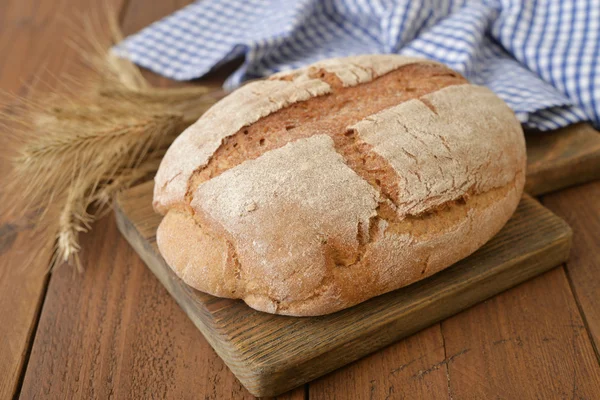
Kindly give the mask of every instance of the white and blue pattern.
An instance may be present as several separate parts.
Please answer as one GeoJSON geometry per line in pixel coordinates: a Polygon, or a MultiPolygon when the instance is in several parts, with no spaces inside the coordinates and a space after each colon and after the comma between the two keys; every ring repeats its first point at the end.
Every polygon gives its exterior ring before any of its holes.
{"type": "Polygon", "coordinates": [[[487,86],[506,101],[526,127],[544,130],[554,129],[581,121],[589,121],[600,128],[600,0],[271,0],[205,0],[190,5],[128,38],[114,49],[118,54],[158,73],[177,80],[187,80],[201,77],[215,67],[240,56],[245,56],[245,62],[225,83],[226,88],[234,88],[243,81],[302,66],[325,58],[374,53],[394,53],[425,57],[439,61],[462,73],[474,83],[487,86]]]}

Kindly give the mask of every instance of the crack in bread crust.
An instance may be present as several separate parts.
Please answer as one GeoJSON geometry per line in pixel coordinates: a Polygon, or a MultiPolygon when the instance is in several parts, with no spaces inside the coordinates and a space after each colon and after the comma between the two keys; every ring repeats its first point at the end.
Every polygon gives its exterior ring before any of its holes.
{"type": "MultiPolygon", "coordinates": [[[[347,127],[382,110],[441,89],[447,86],[468,83],[460,75],[441,65],[416,63],[403,66],[369,82],[350,87],[343,87],[342,82],[335,74],[322,69],[313,71],[312,76],[322,79],[332,86],[332,92],[290,105],[271,114],[227,137],[213,155],[206,166],[197,169],[190,178],[185,201],[190,202],[193,193],[200,184],[247,160],[254,159],[271,150],[279,148],[292,141],[324,133],[330,135],[338,147],[344,146],[344,136],[347,132],[347,127]]],[[[396,187],[393,183],[397,178],[385,160],[374,153],[370,153],[368,162],[371,170],[368,179],[382,179],[392,199],[397,196],[396,187]]]]}

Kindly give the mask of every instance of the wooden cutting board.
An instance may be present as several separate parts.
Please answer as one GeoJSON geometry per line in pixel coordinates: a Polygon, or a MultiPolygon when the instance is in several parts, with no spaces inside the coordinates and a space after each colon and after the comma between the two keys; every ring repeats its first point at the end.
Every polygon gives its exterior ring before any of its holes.
{"type": "Polygon", "coordinates": [[[155,234],[161,217],[153,212],[151,204],[153,184],[148,182],[122,193],[117,199],[115,211],[119,229],[245,387],[256,396],[277,395],[325,374],[377,350],[562,263],[567,259],[571,241],[571,231],[567,224],[529,196],[523,198],[515,214],[499,234],[474,254],[451,267],[427,279],[396,291],[377,297],[351,308],[327,316],[300,318],[270,315],[253,310],[240,301],[217,298],[197,291],[184,284],[167,266],[156,247],[155,234]]]}

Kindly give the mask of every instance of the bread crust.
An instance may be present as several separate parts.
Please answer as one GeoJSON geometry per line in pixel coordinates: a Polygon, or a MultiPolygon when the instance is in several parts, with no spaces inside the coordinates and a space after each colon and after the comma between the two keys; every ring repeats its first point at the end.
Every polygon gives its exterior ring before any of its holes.
{"type": "Polygon", "coordinates": [[[516,207],[523,192],[526,156],[522,128],[509,108],[487,89],[469,84],[452,85],[385,109],[333,133],[353,137],[351,152],[342,149],[332,133],[315,132],[312,136],[297,139],[225,170],[196,186],[189,184],[195,173],[204,169],[225,138],[275,112],[297,103],[332,93],[338,87],[359,86],[409,64],[438,65],[428,61],[390,55],[373,55],[331,60],[296,71],[274,75],[270,80],[248,85],[223,100],[178,138],[163,160],[156,179],[154,207],[165,216],[158,229],[157,240],[161,254],[179,277],[193,287],[219,297],[240,298],[259,311],[296,316],[320,315],[334,312],[432,275],[475,251],[501,229],[516,207]],[[393,175],[394,197],[384,189],[366,160],[377,157],[393,175]],[[360,151],[364,166],[350,157],[360,151]]]}

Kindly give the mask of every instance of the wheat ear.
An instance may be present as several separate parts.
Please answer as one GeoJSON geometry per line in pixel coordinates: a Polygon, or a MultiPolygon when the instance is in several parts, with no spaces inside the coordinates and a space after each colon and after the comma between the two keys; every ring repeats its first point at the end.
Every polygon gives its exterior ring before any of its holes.
{"type": "Polygon", "coordinates": [[[67,263],[76,266],[81,270],[79,235],[91,229],[94,221],[108,209],[116,193],[154,174],[167,148],[178,134],[202,115],[223,94],[201,86],[179,89],[160,89],[151,87],[136,67],[128,61],[118,58],[108,50],[121,37],[115,12],[104,12],[104,17],[91,13],[82,18],[83,39],[73,40],[72,44],[83,55],[87,68],[84,79],[61,77],[59,86],[30,98],[11,97],[11,106],[0,111],[0,120],[10,131],[16,150],[12,163],[13,167],[2,195],[6,213],[14,217],[28,217],[35,231],[56,237],[51,266],[67,263]],[[103,34],[108,29],[111,33],[110,38],[103,34]]]}

